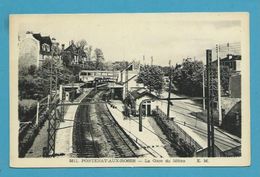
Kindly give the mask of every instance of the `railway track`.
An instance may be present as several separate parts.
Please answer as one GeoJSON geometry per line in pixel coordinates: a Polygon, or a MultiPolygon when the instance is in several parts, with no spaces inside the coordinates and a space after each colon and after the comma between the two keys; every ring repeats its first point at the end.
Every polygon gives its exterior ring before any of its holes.
{"type": "MultiPolygon", "coordinates": [[[[113,151],[113,157],[117,158],[124,157],[124,158],[131,157],[137,157],[135,152],[138,148],[130,139],[126,134],[116,122],[113,117],[109,114],[108,109],[104,103],[98,103],[93,105],[93,107],[86,105],[79,106],[76,115],[76,119],[74,125],[73,137],[74,141],[73,154],[78,157],[91,158],[96,158],[100,157],[99,148],[99,144],[102,142],[95,141],[95,134],[93,131],[93,127],[99,125],[94,125],[91,120],[95,117],[98,121],[107,143],[108,143],[111,148],[110,151],[113,151]],[[95,114],[90,115],[90,108],[94,109],[95,114]]],[[[88,95],[83,101],[87,102],[90,99],[96,102],[100,101],[105,91],[99,91],[95,94],[94,92],[88,95]]]]}
{"type": "Polygon", "coordinates": [[[115,157],[137,157],[135,150],[137,150],[137,148],[129,139],[116,123],[114,119],[108,112],[107,107],[103,104],[98,104],[100,105],[96,105],[98,110],[103,110],[98,113],[98,117],[102,123],[103,127],[102,128],[107,139],[111,146],[112,146],[115,153],[115,157]]]}
{"type": "MultiPolygon", "coordinates": [[[[74,124],[73,135],[74,142],[73,153],[75,155],[78,157],[91,158],[95,158],[99,157],[97,143],[94,139],[93,130],[93,126],[90,118],[89,111],[89,105],[82,105],[78,107],[76,114],[76,119],[74,124]]],[[[93,94],[89,94],[83,101],[83,102],[90,98],[94,96],[93,94]]]]}

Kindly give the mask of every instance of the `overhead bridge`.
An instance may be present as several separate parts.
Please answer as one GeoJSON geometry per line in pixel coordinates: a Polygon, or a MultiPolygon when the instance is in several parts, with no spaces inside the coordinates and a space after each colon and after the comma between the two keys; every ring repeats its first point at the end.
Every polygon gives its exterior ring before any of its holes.
{"type": "Polygon", "coordinates": [[[120,71],[108,71],[92,70],[82,70],[79,74],[79,80],[85,82],[103,81],[112,82],[117,82],[119,79],[120,75],[120,71]]]}
{"type": "Polygon", "coordinates": [[[96,84],[96,89],[100,90],[105,89],[108,87],[108,83],[102,83],[97,85],[96,84]]]}

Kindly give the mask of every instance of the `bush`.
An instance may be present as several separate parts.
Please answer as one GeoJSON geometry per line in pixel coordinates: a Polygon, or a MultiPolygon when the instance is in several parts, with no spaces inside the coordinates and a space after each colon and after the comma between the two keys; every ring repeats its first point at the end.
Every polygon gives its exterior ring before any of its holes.
{"type": "Polygon", "coordinates": [[[178,142],[178,147],[177,145],[176,151],[177,155],[181,157],[193,157],[195,152],[195,147],[190,145],[181,138],[180,138],[178,142]]]}
{"type": "Polygon", "coordinates": [[[27,100],[23,100],[19,101],[18,111],[19,121],[29,121],[33,118],[36,113],[37,101],[35,100],[29,99],[25,99],[27,100]]]}
{"type": "Polygon", "coordinates": [[[130,116],[130,110],[128,106],[126,105],[124,105],[124,109],[123,114],[128,117],[130,116]]]}

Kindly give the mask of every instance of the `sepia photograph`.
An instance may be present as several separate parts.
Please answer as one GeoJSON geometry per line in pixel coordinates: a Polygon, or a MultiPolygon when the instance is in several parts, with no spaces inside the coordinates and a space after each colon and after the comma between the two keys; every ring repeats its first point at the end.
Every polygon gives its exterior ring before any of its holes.
{"type": "Polygon", "coordinates": [[[72,14],[10,15],[10,162],[11,167],[109,167],[148,166],[250,166],[250,135],[249,62],[249,13],[235,13],[158,13],[72,14]]]}

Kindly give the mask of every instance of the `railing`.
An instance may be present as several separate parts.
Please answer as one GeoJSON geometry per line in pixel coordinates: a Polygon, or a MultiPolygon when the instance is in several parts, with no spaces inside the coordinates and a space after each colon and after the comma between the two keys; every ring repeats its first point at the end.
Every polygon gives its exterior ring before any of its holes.
{"type": "Polygon", "coordinates": [[[24,157],[27,152],[31,146],[41,127],[45,122],[48,118],[48,117],[53,115],[55,107],[56,107],[55,104],[58,104],[59,100],[59,95],[57,94],[52,96],[54,97],[53,98],[51,102],[48,102],[51,100],[46,97],[41,100],[37,103],[37,111],[36,115],[33,116],[30,121],[26,122],[20,122],[19,133],[19,157],[24,157]]]}
{"type": "Polygon", "coordinates": [[[20,122],[19,131],[19,140],[21,140],[25,137],[26,133],[30,128],[35,127],[33,128],[37,128],[40,126],[46,121],[47,117],[48,116],[44,116],[49,113],[54,109],[53,104],[53,103],[57,103],[59,100],[59,95],[57,94],[53,96],[53,99],[52,104],[48,105],[49,101],[49,96],[46,97],[41,100],[37,103],[37,111],[35,115],[29,120],[31,121],[24,122],[20,122]]]}
{"type": "Polygon", "coordinates": [[[157,122],[161,122],[160,125],[161,123],[160,127],[161,125],[163,130],[167,132],[168,136],[171,138],[173,132],[177,133],[179,138],[183,139],[184,141],[190,145],[195,147],[196,151],[197,151],[203,148],[188,134],[173,120],[175,119],[167,119],[167,118],[166,114],[163,111],[158,108],[155,110],[154,111],[157,116],[156,115],[157,122]]]}

